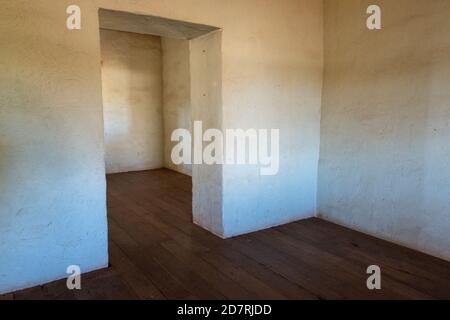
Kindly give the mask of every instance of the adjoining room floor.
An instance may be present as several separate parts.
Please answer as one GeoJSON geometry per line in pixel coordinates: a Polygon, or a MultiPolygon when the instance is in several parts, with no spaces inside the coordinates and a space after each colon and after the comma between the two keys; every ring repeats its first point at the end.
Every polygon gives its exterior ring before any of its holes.
{"type": "Polygon", "coordinates": [[[192,224],[191,201],[191,178],[168,170],[158,170],[112,175],[108,176],[108,204],[110,243],[110,268],[82,276],[82,291],[67,291],[64,280],[4,296],[0,299],[247,299],[420,299],[441,298],[450,299],[450,263],[317,219],[310,219],[231,239],[223,240],[192,224]],[[380,266],[382,271],[382,291],[369,291],[366,286],[367,267],[374,264],[380,266]]]}

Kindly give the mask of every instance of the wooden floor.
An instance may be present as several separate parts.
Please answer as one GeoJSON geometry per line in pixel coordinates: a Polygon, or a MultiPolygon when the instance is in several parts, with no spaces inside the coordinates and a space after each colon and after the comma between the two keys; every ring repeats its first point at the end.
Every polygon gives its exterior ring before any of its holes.
{"type": "Polygon", "coordinates": [[[317,219],[311,219],[223,241],[191,223],[191,181],[189,177],[167,170],[156,170],[143,172],[120,174],[108,176],[108,204],[110,243],[110,268],[82,276],[83,289],[79,291],[68,291],[65,286],[65,280],[4,296],[3,299],[431,299],[435,298],[450,299],[450,263],[317,219]],[[371,264],[379,265],[382,270],[382,291],[369,291],[366,286],[366,268],[371,264]]]}

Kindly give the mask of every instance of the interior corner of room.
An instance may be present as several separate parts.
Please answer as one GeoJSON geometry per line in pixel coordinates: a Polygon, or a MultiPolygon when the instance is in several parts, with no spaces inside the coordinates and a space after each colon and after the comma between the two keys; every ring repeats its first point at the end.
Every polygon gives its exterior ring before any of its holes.
{"type": "Polygon", "coordinates": [[[378,0],[383,11],[383,30],[368,31],[365,24],[367,0],[237,1],[137,1],[77,0],[82,10],[82,29],[69,31],[64,28],[67,1],[14,1],[7,1],[0,15],[0,293],[11,293],[3,298],[110,299],[362,299],[450,299],[450,147],[450,94],[450,0],[378,0]],[[280,132],[280,171],[275,176],[260,176],[254,168],[243,166],[174,164],[171,156],[174,130],[182,128],[192,132],[194,121],[202,121],[205,128],[278,128],[280,132]],[[376,264],[383,270],[383,291],[366,291],[367,267],[376,264]],[[70,264],[81,267],[84,290],[67,291],[65,280],[70,264]]]}

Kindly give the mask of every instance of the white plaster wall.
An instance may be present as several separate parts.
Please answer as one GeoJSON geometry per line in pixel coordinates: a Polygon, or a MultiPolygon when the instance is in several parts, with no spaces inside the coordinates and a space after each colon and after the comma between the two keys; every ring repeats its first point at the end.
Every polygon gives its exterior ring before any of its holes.
{"type": "Polygon", "coordinates": [[[213,231],[226,237],[236,235],[311,216],[316,215],[316,203],[320,126],[320,115],[323,63],[323,2],[316,0],[195,0],[147,1],[95,0],[94,3],[103,8],[145,14],[196,23],[222,28],[222,56],[221,89],[222,103],[219,128],[277,128],[281,129],[280,175],[269,177],[260,177],[256,168],[241,166],[219,167],[215,173],[214,194],[222,194],[220,201],[212,200],[208,211],[213,215],[223,217],[223,223],[215,226],[213,231]],[[221,210],[214,209],[216,205],[221,205],[221,210]]]}
{"type": "Polygon", "coordinates": [[[319,174],[319,202],[320,216],[353,228],[450,260],[450,143],[450,89],[450,1],[405,0],[387,1],[376,1],[382,7],[383,27],[382,31],[370,31],[366,29],[366,8],[372,1],[352,0],[338,1],[326,0],[325,5],[325,71],[321,134],[321,150],[319,174]]]}
{"type": "MultiPolygon", "coordinates": [[[[212,219],[214,227],[208,229],[222,236],[228,237],[316,215],[316,200],[320,131],[320,114],[323,66],[323,2],[315,0],[232,0],[228,1],[212,0],[189,1],[179,0],[150,2],[141,0],[130,2],[115,0],[96,0],[98,5],[107,9],[135,12],[213,26],[222,28],[222,76],[222,104],[218,128],[277,128],[281,130],[280,172],[277,176],[261,177],[257,167],[235,166],[218,167],[214,175],[211,197],[198,196],[205,201],[205,210],[210,204],[206,221],[214,216],[221,217],[212,219]],[[217,198],[212,194],[221,194],[220,201],[208,200],[217,198]],[[221,209],[215,209],[218,204],[221,209]]],[[[201,181],[206,181],[206,175],[201,181]]]]}
{"type": "Polygon", "coordinates": [[[277,176],[260,176],[258,166],[223,166],[223,204],[224,234],[228,237],[314,216],[316,212],[316,201],[320,130],[320,116],[323,66],[323,36],[322,1],[301,1],[241,1],[239,10],[234,19],[235,23],[228,23],[224,29],[223,57],[224,61],[223,84],[223,127],[230,128],[280,129],[280,170],[277,176]],[[248,17],[248,12],[252,12],[252,17],[248,17]]]}
{"type": "Polygon", "coordinates": [[[192,116],[190,84],[191,80],[190,75],[190,46],[188,40],[178,39],[174,39],[161,37],[162,47],[162,62],[163,84],[163,107],[164,129],[164,166],[168,168],[192,176],[192,165],[188,164],[182,164],[178,165],[174,164],[171,158],[171,154],[172,148],[179,142],[171,142],[171,136],[173,131],[181,128],[186,129],[192,132],[192,116]]]}
{"type": "Polygon", "coordinates": [[[221,97],[223,101],[218,123],[222,127],[281,128],[281,170],[279,176],[261,178],[253,168],[217,167],[213,174],[215,200],[211,202],[210,214],[215,215],[213,231],[228,236],[313,215],[315,206],[322,68],[322,1],[312,0],[154,0],[77,0],[82,12],[82,30],[69,31],[65,28],[67,7],[74,2],[67,0],[0,0],[0,48],[0,77],[2,93],[0,97],[0,229],[0,291],[7,291],[64,277],[67,264],[79,263],[84,272],[107,265],[107,254],[103,133],[101,86],[100,46],[98,16],[99,7],[164,17],[223,28],[222,39],[221,97]]]}
{"type": "MultiPolygon", "coordinates": [[[[202,120],[203,131],[212,128],[222,129],[222,31],[216,31],[190,41],[191,99],[192,116],[194,120],[202,120]]],[[[192,206],[193,208],[193,222],[219,236],[224,237],[223,214],[222,200],[223,196],[223,176],[222,165],[193,164],[192,168],[193,198],[192,206]]],[[[193,140],[198,139],[200,145],[203,137],[197,133],[194,133],[193,140]]]]}
{"type": "Polygon", "coordinates": [[[67,1],[0,1],[0,142],[0,293],[37,285],[67,276],[66,270],[69,265],[79,265],[84,272],[108,266],[105,168],[104,161],[100,58],[97,11],[88,4],[83,12],[83,31],[69,33],[65,26],[67,1]]]}
{"type": "Polygon", "coordinates": [[[162,68],[161,37],[101,29],[100,35],[101,41],[103,104],[105,128],[105,157],[107,173],[113,173],[154,169],[163,167],[164,161],[163,119],[162,102],[162,68]]]}

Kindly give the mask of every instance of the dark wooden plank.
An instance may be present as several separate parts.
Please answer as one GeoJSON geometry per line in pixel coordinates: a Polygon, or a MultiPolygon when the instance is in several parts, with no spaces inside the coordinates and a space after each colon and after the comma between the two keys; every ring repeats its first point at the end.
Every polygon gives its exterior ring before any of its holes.
{"type": "Polygon", "coordinates": [[[411,298],[430,299],[432,297],[399,283],[395,282],[388,278],[383,277],[383,284],[387,287],[380,291],[376,290],[372,291],[367,290],[366,281],[368,276],[366,273],[367,268],[370,264],[365,265],[350,263],[345,259],[337,254],[322,250],[304,241],[299,241],[291,237],[286,235],[276,228],[258,232],[254,237],[270,247],[280,250],[294,261],[300,261],[328,276],[338,279],[343,284],[337,289],[344,292],[347,291],[346,296],[357,296],[368,299],[397,299],[404,295],[404,298],[411,298]],[[400,290],[391,290],[394,288],[400,290]]]}
{"type": "Polygon", "coordinates": [[[192,223],[192,186],[190,177],[166,169],[108,175],[108,207],[110,246],[110,268],[82,275],[82,291],[70,291],[63,280],[0,297],[0,299],[230,299],[410,299],[450,298],[450,263],[316,218],[305,220],[227,240],[220,239],[192,223]],[[366,267],[377,263],[382,269],[382,291],[370,291],[365,287],[366,267]]]}
{"type": "Polygon", "coordinates": [[[201,257],[211,265],[236,283],[238,283],[251,293],[251,298],[264,299],[270,299],[275,300],[285,299],[288,298],[274,288],[250,274],[242,268],[240,268],[220,255],[210,251],[202,254],[201,257]]]}
{"type": "MultiPolygon", "coordinates": [[[[147,223],[143,220],[140,220],[140,225],[146,227],[144,232],[140,228],[130,229],[130,226],[123,226],[123,231],[128,232],[129,237],[133,239],[140,247],[143,252],[144,252],[165,269],[171,276],[187,286],[185,286],[189,291],[194,292],[196,297],[202,299],[221,299],[225,298],[216,288],[205,281],[194,271],[190,267],[185,265],[178,257],[173,255],[160,244],[162,243],[147,236],[157,230],[152,225],[147,223]]],[[[133,211],[128,211],[128,216],[134,216],[133,211]]]]}
{"type": "Polygon", "coordinates": [[[127,255],[140,270],[143,270],[144,275],[153,283],[154,283],[167,299],[194,299],[197,297],[187,288],[188,284],[183,284],[176,279],[147,252],[141,247],[123,230],[119,226],[113,219],[110,219],[110,235],[113,240],[119,247],[122,251],[126,252],[127,255]]]}
{"type": "Polygon", "coordinates": [[[302,287],[296,283],[289,280],[281,274],[271,270],[268,266],[253,259],[232,248],[219,248],[217,253],[230,261],[237,267],[250,273],[257,278],[282,294],[289,299],[295,299],[316,300],[320,298],[320,297],[302,287]]]}
{"type": "Polygon", "coordinates": [[[311,219],[300,223],[283,226],[278,229],[284,233],[288,234],[299,242],[308,242],[313,243],[321,250],[343,257],[347,264],[351,265],[353,269],[366,268],[371,264],[379,265],[382,269],[385,283],[402,298],[417,298],[422,299],[434,297],[448,300],[450,296],[450,283],[447,276],[449,272],[448,268],[441,268],[439,259],[375,238],[317,219],[311,219]],[[327,237],[319,241],[316,239],[327,235],[327,237]],[[428,259],[429,263],[425,263],[428,259]]]}
{"type": "Polygon", "coordinates": [[[277,251],[270,248],[249,237],[242,237],[233,239],[234,244],[233,247],[259,263],[264,265],[287,279],[291,282],[295,283],[306,290],[319,299],[342,299],[347,298],[342,293],[336,290],[335,285],[330,285],[330,281],[334,283],[333,279],[332,279],[303,264],[298,264],[292,261],[287,257],[277,251]]]}
{"type": "Polygon", "coordinates": [[[226,276],[216,268],[210,265],[193,253],[185,250],[175,242],[171,241],[163,244],[163,246],[169,250],[174,255],[180,258],[188,267],[196,272],[206,281],[213,285],[229,299],[250,299],[254,298],[254,294],[249,291],[226,276]]]}
{"type": "Polygon", "coordinates": [[[161,291],[145,276],[145,272],[139,269],[113,241],[110,241],[109,247],[110,263],[112,268],[116,269],[119,275],[128,285],[138,298],[144,300],[165,299],[165,298],[161,291]]]}

